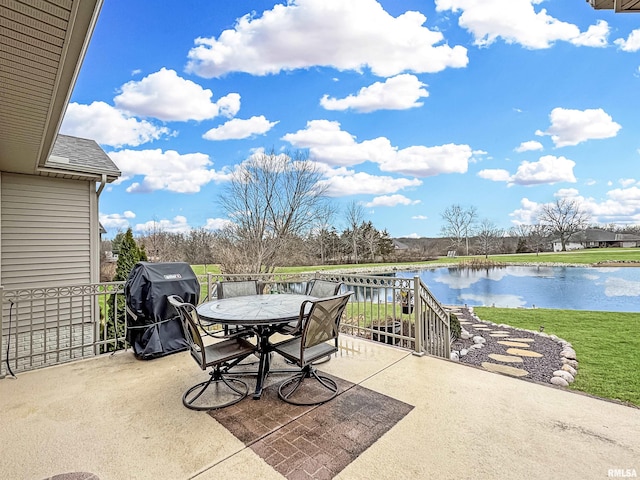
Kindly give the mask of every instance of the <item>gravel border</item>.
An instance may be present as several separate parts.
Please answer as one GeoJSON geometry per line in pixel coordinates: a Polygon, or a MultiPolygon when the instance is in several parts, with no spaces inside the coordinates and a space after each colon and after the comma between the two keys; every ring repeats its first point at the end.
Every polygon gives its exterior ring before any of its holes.
{"type": "Polygon", "coordinates": [[[507,325],[483,321],[474,314],[472,308],[466,307],[449,307],[460,321],[468,321],[472,323],[460,326],[474,336],[480,336],[486,340],[482,348],[470,348],[474,344],[473,337],[467,340],[459,339],[451,343],[451,351],[463,352],[467,351],[466,355],[459,355],[459,363],[481,366],[483,362],[497,363],[523,369],[529,372],[526,376],[513,378],[523,378],[545,383],[551,383],[551,378],[558,377],[553,373],[563,369],[563,351],[569,343],[555,336],[539,332],[515,328],[507,325]],[[506,351],[509,347],[496,343],[510,338],[530,338],[534,340],[530,349],[543,355],[542,357],[521,357],[524,362],[509,364],[495,361],[488,357],[489,354],[497,354],[508,355],[506,351]],[[489,331],[480,330],[472,324],[483,324],[495,330],[509,332],[509,337],[491,337],[489,331]]]}

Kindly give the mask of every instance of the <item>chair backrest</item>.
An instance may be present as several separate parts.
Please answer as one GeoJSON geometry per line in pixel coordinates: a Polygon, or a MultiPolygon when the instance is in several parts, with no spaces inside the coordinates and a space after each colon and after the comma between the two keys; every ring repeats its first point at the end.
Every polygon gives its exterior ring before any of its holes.
{"type": "Polygon", "coordinates": [[[306,294],[312,296],[319,298],[324,298],[332,296],[338,295],[343,284],[342,282],[334,282],[325,280],[317,279],[312,279],[307,285],[306,294]]]}
{"type": "Polygon", "coordinates": [[[261,283],[257,280],[245,280],[243,281],[223,281],[217,282],[217,299],[227,298],[260,294],[261,283]]]}
{"type": "Polygon", "coordinates": [[[316,300],[311,300],[303,302],[300,312],[300,320],[304,319],[301,341],[301,347],[300,358],[303,365],[305,364],[305,351],[315,346],[333,339],[337,338],[341,319],[347,303],[353,292],[348,292],[340,295],[336,295],[316,300]],[[308,304],[312,305],[309,311],[308,304]],[[308,314],[304,313],[308,310],[308,314]]]}
{"type": "Polygon", "coordinates": [[[190,351],[191,355],[204,371],[207,367],[205,346],[199,328],[199,320],[196,308],[194,305],[182,301],[180,297],[176,295],[171,295],[167,297],[168,302],[176,309],[181,319],[185,337],[190,347],[190,351]]]}

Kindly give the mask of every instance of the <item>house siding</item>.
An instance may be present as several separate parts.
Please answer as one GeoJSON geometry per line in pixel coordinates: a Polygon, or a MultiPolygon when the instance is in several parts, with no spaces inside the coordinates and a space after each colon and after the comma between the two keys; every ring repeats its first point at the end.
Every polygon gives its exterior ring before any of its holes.
{"type": "MultiPolygon", "coordinates": [[[[62,295],[55,287],[92,283],[97,275],[95,269],[99,239],[95,187],[95,182],[66,180],[47,177],[2,173],[0,193],[0,281],[5,299],[14,295],[15,303],[3,302],[1,331],[3,336],[0,344],[10,348],[10,357],[19,359],[13,370],[21,371],[40,366],[51,365],[87,355],[85,344],[90,346],[95,335],[97,304],[91,297],[62,295]],[[15,295],[14,289],[38,289],[19,296],[15,295]]],[[[7,372],[0,366],[0,375],[7,372]]]]}
{"type": "Polygon", "coordinates": [[[91,229],[87,226],[92,224],[90,192],[90,182],[82,182],[24,175],[2,174],[1,212],[1,281],[5,288],[67,285],[77,283],[87,283],[91,281],[91,229]]]}

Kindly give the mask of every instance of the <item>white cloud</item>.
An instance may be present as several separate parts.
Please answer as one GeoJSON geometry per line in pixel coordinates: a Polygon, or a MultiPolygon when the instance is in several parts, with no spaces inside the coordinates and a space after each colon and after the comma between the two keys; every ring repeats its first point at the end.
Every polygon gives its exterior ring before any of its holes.
{"type": "Polygon", "coordinates": [[[387,195],[376,197],[370,202],[367,202],[363,205],[366,207],[379,207],[377,206],[393,207],[399,205],[412,205],[419,204],[421,200],[412,200],[404,196],[405,195],[396,194],[394,195],[387,195]]]}
{"type": "Polygon", "coordinates": [[[488,180],[500,182],[509,182],[512,177],[510,173],[506,170],[502,169],[486,169],[479,171],[477,175],[481,178],[488,180]]]}
{"type": "Polygon", "coordinates": [[[142,232],[153,231],[155,230],[170,233],[188,233],[191,229],[190,225],[189,225],[185,216],[177,216],[170,220],[166,219],[158,220],[151,220],[147,222],[135,225],[134,230],[137,232],[142,232]]]}
{"type": "Polygon", "coordinates": [[[114,98],[115,105],[120,109],[137,116],[152,117],[165,121],[183,121],[194,120],[199,121],[216,117],[221,115],[232,117],[240,110],[240,95],[236,93],[229,94],[216,102],[212,102],[213,92],[191,81],[178,76],[175,71],[163,68],[159,71],[151,74],[139,81],[131,81],[125,84],[121,88],[122,93],[114,98]]]}
{"type": "Polygon", "coordinates": [[[135,218],[136,214],[131,211],[126,211],[122,214],[115,213],[113,214],[99,214],[99,220],[105,229],[114,229],[123,230],[129,227],[129,220],[135,218]]]}
{"type": "Polygon", "coordinates": [[[414,232],[415,233],[408,234],[410,235],[406,235],[403,237],[410,238],[421,238],[421,236],[414,232]]]}
{"type": "Polygon", "coordinates": [[[259,116],[254,116],[249,119],[233,119],[218,127],[208,130],[203,136],[204,139],[213,140],[244,139],[256,135],[263,135],[280,122],[270,122],[263,115],[259,116]]]}
{"type": "Polygon", "coordinates": [[[636,179],[632,178],[622,178],[617,181],[624,187],[629,187],[637,183],[640,184],[636,179]]]}
{"type": "Polygon", "coordinates": [[[523,152],[530,151],[543,150],[543,146],[540,142],[531,140],[533,141],[526,141],[521,143],[515,150],[515,151],[520,153],[523,152]]]}
{"type": "Polygon", "coordinates": [[[127,192],[134,193],[141,193],[159,190],[164,190],[181,193],[194,193],[199,192],[202,186],[212,181],[225,181],[228,177],[228,173],[215,171],[209,168],[212,164],[208,156],[202,153],[180,154],[172,149],[164,152],[160,149],[136,151],[132,150],[123,150],[109,153],[110,157],[122,172],[121,182],[139,175],[144,177],[142,181],[133,183],[127,188],[127,192]]]}
{"type": "Polygon", "coordinates": [[[477,174],[482,178],[495,181],[504,181],[511,185],[517,184],[526,186],[542,184],[554,184],[560,182],[566,182],[575,183],[576,179],[573,173],[573,169],[575,162],[564,157],[556,157],[551,155],[547,155],[542,157],[536,162],[523,161],[519,166],[515,174],[511,175],[505,170],[500,169],[492,170],[483,170],[477,174]]]}
{"type": "Polygon", "coordinates": [[[414,215],[416,216],[412,216],[411,219],[416,220],[427,220],[428,218],[427,216],[423,215],[414,215]]]}
{"type": "Polygon", "coordinates": [[[366,113],[378,110],[403,110],[422,106],[424,104],[418,100],[429,95],[423,83],[414,75],[408,74],[402,74],[388,79],[384,82],[377,82],[360,90],[357,95],[350,95],[342,99],[337,99],[324,95],[320,102],[321,106],[328,110],[343,110],[352,109],[356,111],[366,113]]]}
{"type": "Polygon", "coordinates": [[[521,185],[552,184],[560,182],[566,182],[575,183],[576,179],[573,172],[575,162],[564,157],[558,157],[550,155],[542,156],[537,162],[529,162],[525,161],[521,163],[511,181],[511,183],[521,185]]]}
{"type": "Polygon", "coordinates": [[[90,138],[102,145],[108,145],[118,148],[124,146],[137,146],[160,138],[169,135],[170,131],[165,127],[158,127],[149,122],[131,117],[103,102],[94,102],[89,105],[84,105],[73,102],[68,105],[61,128],[61,133],[82,138],[90,138]]]}
{"type": "Polygon", "coordinates": [[[551,47],[555,41],[564,41],[581,46],[604,47],[607,43],[607,36],[609,32],[608,24],[603,21],[589,27],[587,31],[582,33],[576,25],[561,21],[549,15],[545,9],[535,11],[534,4],[542,3],[538,0],[436,0],[436,11],[444,11],[461,12],[458,21],[459,25],[472,33],[478,46],[489,46],[499,38],[510,44],[514,43],[530,49],[542,49],[551,47]]]}
{"type": "MultiPolygon", "coordinates": [[[[607,192],[607,199],[602,201],[582,196],[576,188],[559,189],[553,196],[559,199],[565,199],[577,201],[582,209],[590,215],[592,223],[607,224],[611,223],[620,224],[637,224],[640,220],[640,188],[635,186],[627,189],[615,189],[607,192]]],[[[521,208],[510,213],[513,224],[537,224],[537,214],[542,205],[524,198],[521,202],[521,208]]]]}
{"type": "Polygon", "coordinates": [[[222,218],[207,218],[204,227],[207,230],[216,231],[214,230],[219,230],[233,223],[230,220],[222,218]]]}
{"type": "Polygon", "coordinates": [[[404,188],[415,187],[422,185],[422,181],[415,179],[396,178],[385,176],[376,176],[363,172],[334,175],[319,182],[320,186],[327,188],[326,192],[327,196],[336,197],[364,194],[380,195],[394,193],[404,188]]]}
{"type": "Polygon", "coordinates": [[[418,73],[441,71],[448,67],[464,67],[468,64],[467,50],[461,46],[449,47],[441,32],[423,27],[426,17],[420,12],[408,11],[397,17],[390,16],[376,0],[293,0],[284,5],[278,4],[258,17],[249,14],[239,19],[233,29],[223,31],[218,38],[196,38],[195,47],[190,50],[187,71],[207,78],[218,77],[230,72],[240,71],[256,75],[274,74],[284,70],[292,70],[317,66],[327,66],[342,70],[361,71],[368,66],[376,76],[390,77],[406,71],[418,73]]]}
{"type": "Polygon", "coordinates": [[[441,174],[454,173],[466,173],[472,154],[471,148],[467,145],[446,144],[444,145],[431,147],[421,146],[414,146],[399,150],[395,156],[390,156],[386,158],[381,162],[380,169],[384,171],[394,172],[421,177],[433,176],[441,174]]]}
{"type": "Polygon", "coordinates": [[[550,135],[556,147],[573,146],[591,139],[602,139],[615,137],[622,126],[612,120],[612,117],[600,108],[596,109],[577,110],[558,107],[552,110],[550,114],[551,125],[546,132],[535,132],[539,135],[550,135]]]}
{"type": "Polygon", "coordinates": [[[512,218],[512,222],[516,225],[532,225],[537,223],[537,214],[541,206],[539,203],[532,201],[527,198],[521,198],[521,208],[515,210],[508,215],[512,218]]]}
{"type": "Polygon", "coordinates": [[[626,40],[621,38],[614,41],[613,43],[617,45],[619,49],[628,52],[636,52],[640,50],[640,29],[636,29],[631,32],[626,40]]]}
{"type": "Polygon", "coordinates": [[[342,130],[338,122],[325,120],[312,120],[307,123],[306,129],[284,135],[282,139],[299,148],[308,148],[312,160],[334,166],[352,166],[368,161],[379,164],[380,170],[422,177],[448,173],[466,173],[472,153],[471,148],[467,145],[450,144],[432,147],[414,146],[399,150],[384,136],[358,143],[354,136],[342,130]]]}

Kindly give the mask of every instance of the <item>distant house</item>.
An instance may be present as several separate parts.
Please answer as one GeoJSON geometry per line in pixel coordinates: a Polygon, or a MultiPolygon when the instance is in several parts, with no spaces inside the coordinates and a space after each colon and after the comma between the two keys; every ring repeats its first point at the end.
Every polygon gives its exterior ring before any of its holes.
{"type": "MultiPolygon", "coordinates": [[[[571,235],[566,242],[566,251],[590,248],[623,247],[640,247],[640,236],[629,234],[624,234],[612,232],[600,229],[588,229],[571,235]]],[[[557,252],[562,250],[562,244],[559,238],[553,241],[553,250],[557,252]]]]}
{"type": "Polygon", "coordinates": [[[395,251],[407,251],[411,248],[409,246],[393,238],[392,242],[394,250],[395,251]]]}

